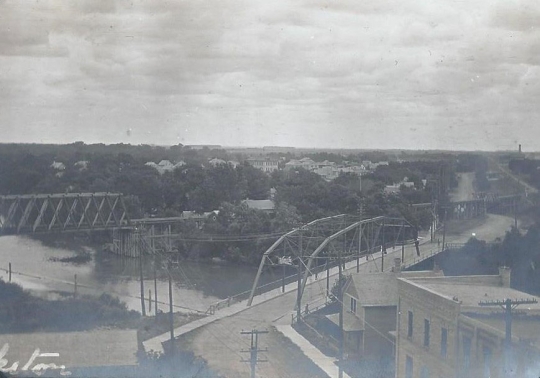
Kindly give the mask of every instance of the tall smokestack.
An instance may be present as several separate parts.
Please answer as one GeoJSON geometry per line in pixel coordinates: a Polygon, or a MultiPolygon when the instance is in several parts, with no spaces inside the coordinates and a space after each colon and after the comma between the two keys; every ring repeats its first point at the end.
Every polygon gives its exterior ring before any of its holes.
{"type": "Polygon", "coordinates": [[[511,269],[510,267],[502,266],[500,267],[499,268],[499,275],[501,278],[501,285],[504,287],[510,287],[511,279],[511,269]]]}
{"type": "Polygon", "coordinates": [[[522,153],[522,147],[520,143],[519,146],[519,153],[522,153]]]}

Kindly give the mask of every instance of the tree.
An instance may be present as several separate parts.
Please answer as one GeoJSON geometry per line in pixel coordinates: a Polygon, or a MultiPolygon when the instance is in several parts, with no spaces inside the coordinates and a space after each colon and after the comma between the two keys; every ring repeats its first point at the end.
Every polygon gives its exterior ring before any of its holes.
{"type": "Polygon", "coordinates": [[[246,162],[245,164],[237,168],[239,180],[241,180],[243,185],[245,185],[246,197],[250,199],[259,200],[268,198],[270,190],[270,180],[269,176],[260,170],[255,168],[251,166],[246,162]]]}

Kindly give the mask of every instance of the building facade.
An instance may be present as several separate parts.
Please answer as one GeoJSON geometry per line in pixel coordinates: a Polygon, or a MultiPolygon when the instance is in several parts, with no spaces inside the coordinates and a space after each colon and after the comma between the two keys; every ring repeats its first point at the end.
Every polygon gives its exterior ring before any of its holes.
{"type": "Polygon", "coordinates": [[[504,314],[497,308],[481,306],[479,303],[500,300],[506,298],[522,298],[531,296],[509,288],[509,279],[504,271],[500,275],[488,276],[435,277],[427,278],[398,278],[398,306],[396,348],[396,378],[471,378],[475,377],[504,378],[510,377],[537,378],[540,372],[540,305],[536,304],[528,305],[512,319],[512,353],[507,363],[504,342],[506,334],[504,314]]]}
{"type": "Polygon", "coordinates": [[[263,157],[259,158],[252,157],[254,158],[251,158],[247,159],[248,163],[254,167],[266,173],[270,173],[279,169],[279,161],[280,160],[263,157]]]}

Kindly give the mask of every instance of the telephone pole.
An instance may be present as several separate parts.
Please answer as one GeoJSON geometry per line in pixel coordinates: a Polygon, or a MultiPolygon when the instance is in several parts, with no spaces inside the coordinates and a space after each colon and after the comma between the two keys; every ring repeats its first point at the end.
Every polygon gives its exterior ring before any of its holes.
{"type": "Polygon", "coordinates": [[[511,377],[510,373],[511,369],[511,361],[512,323],[512,310],[518,306],[522,304],[533,304],[537,303],[537,299],[525,299],[513,300],[508,298],[503,300],[479,301],[479,306],[491,307],[496,306],[500,307],[505,310],[505,332],[504,355],[505,376],[511,377]]]}
{"type": "Polygon", "coordinates": [[[143,249],[141,239],[142,239],[142,235],[140,235],[138,230],[136,230],[136,237],[139,241],[139,243],[137,243],[137,246],[139,254],[139,273],[140,277],[141,308],[142,316],[145,317],[146,315],[145,305],[144,290],[143,264],[143,249]]]}
{"type": "Polygon", "coordinates": [[[301,310],[302,288],[302,266],[303,262],[302,258],[303,256],[302,235],[303,237],[302,232],[300,232],[299,239],[299,253],[297,271],[297,301],[296,305],[297,315],[297,323],[301,323],[301,310]]]}
{"type": "Polygon", "coordinates": [[[250,353],[250,360],[241,360],[241,362],[250,362],[251,372],[250,378],[255,378],[256,367],[258,362],[265,362],[269,361],[265,359],[264,360],[258,359],[258,352],[267,352],[268,350],[267,348],[263,349],[258,349],[258,334],[266,334],[270,331],[264,330],[260,331],[256,329],[251,330],[253,331],[242,331],[241,334],[244,335],[248,334],[251,335],[251,345],[249,350],[243,350],[240,352],[250,353]]]}
{"type": "MultiPolygon", "coordinates": [[[[359,273],[360,267],[360,260],[362,241],[362,224],[360,224],[358,228],[358,254],[356,260],[356,269],[357,273],[359,273]]],[[[359,220],[362,221],[363,219],[363,203],[362,199],[360,199],[359,210],[358,208],[359,214],[359,220]]]]}
{"type": "Polygon", "coordinates": [[[339,268],[338,273],[338,294],[339,316],[339,327],[340,331],[339,344],[339,357],[338,374],[338,378],[343,378],[343,368],[344,346],[344,341],[343,318],[343,298],[342,275],[342,265],[341,252],[338,251],[338,264],[339,268]]]}

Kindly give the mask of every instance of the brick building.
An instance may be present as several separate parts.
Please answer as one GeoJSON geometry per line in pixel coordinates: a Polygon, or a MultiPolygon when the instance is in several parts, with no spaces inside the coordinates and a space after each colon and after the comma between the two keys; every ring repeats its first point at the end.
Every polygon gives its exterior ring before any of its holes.
{"type": "Polygon", "coordinates": [[[433,277],[398,277],[398,305],[396,351],[396,378],[425,378],[514,377],[527,378],[540,376],[540,304],[536,303],[517,307],[512,320],[512,356],[510,365],[512,373],[504,373],[504,356],[505,324],[504,311],[496,307],[479,306],[480,302],[510,298],[535,298],[529,295],[510,288],[510,270],[502,268],[499,275],[489,276],[433,277]]]}
{"type": "Polygon", "coordinates": [[[263,172],[270,173],[279,169],[279,160],[266,157],[256,158],[258,157],[252,157],[248,159],[247,158],[248,163],[253,166],[253,167],[263,171],[263,172]]]}

